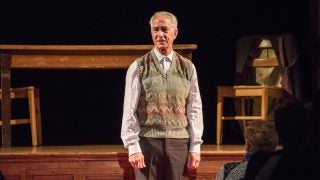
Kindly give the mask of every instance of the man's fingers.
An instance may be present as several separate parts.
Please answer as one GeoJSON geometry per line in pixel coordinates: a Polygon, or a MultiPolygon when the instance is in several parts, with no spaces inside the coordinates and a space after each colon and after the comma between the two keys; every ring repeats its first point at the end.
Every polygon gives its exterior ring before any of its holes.
{"type": "Polygon", "coordinates": [[[133,166],[131,167],[138,168],[143,168],[145,167],[144,158],[144,157],[142,153],[137,153],[135,154],[134,154],[130,156],[129,157],[129,163],[133,166]]]}
{"type": "Polygon", "coordinates": [[[200,163],[200,154],[192,152],[190,154],[189,152],[187,164],[187,168],[190,170],[198,168],[200,163]]]}

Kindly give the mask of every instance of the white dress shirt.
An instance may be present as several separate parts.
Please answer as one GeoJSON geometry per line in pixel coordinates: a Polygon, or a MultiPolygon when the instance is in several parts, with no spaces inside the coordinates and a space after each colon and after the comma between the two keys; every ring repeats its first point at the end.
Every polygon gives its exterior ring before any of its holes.
{"type": "MultiPolygon", "coordinates": [[[[139,122],[137,118],[136,111],[139,100],[141,89],[141,83],[139,79],[139,73],[137,67],[138,67],[136,61],[129,66],[127,71],[126,78],[125,92],[123,110],[123,114],[121,132],[121,137],[125,147],[128,148],[129,156],[133,154],[141,151],[139,143],[139,135],[140,129],[139,122]]],[[[203,123],[202,104],[199,89],[196,70],[192,64],[193,72],[190,84],[190,89],[188,97],[187,106],[187,116],[189,124],[188,128],[190,139],[190,147],[189,152],[195,152],[200,153],[200,146],[202,143],[203,123]]],[[[173,59],[174,53],[173,51],[166,57],[170,60],[164,60],[164,70],[165,72],[169,69],[173,59]]],[[[156,49],[152,49],[160,62],[164,57],[163,55],[159,53],[156,49]]]]}

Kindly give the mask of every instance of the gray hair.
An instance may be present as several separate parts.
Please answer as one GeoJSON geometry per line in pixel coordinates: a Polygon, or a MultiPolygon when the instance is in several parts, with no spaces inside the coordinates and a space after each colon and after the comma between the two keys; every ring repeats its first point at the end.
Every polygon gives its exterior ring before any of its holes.
{"type": "Polygon", "coordinates": [[[264,151],[275,151],[276,148],[279,142],[275,125],[273,121],[268,120],[266,121],[251,121],[247,122],[247,126],[245,130],[246,130],[244,135],[247,145],[247,149],[249,152],[264,151]]]}
{"type": "Polygon", "coordinates": [[[162,16],[166,16],[170,17],[172,23],[174,28],[177,28],[178,27],[178,23],[177,19],[175,15],[169,12],[165,11],[157,11],[159,12],[155,12],[153,16],[151,17],[149,23],[151,28],[153,24],[152,24],[154,19],[157,17],[162,16]]]}

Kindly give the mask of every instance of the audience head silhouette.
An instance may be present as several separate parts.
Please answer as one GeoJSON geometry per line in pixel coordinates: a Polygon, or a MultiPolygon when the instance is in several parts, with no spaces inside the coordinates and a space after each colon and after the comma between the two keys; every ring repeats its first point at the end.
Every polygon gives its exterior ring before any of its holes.
{"type": "Polygon", "coordinates": [[[250,121],[248,122],[247,123],[247,127],[244,135],[245,137],[246,143],[246,147],[248,152],[265,151],[274,151],[276,148],[278,144],[278,138],[274,123],[273,121],[250,121]]]}
{"type": "Polygon", "coordinates": [[[276,128],[279,138],[280,141],[284,147],[284,148],[294,146],[299,146],[299,145],[306,137],[308,129],[309,116],[309,112],[307,108],[306,108],[301,104],[294,102],[289,102],[276,109],[274,113],[274,117],[276,128]]]}

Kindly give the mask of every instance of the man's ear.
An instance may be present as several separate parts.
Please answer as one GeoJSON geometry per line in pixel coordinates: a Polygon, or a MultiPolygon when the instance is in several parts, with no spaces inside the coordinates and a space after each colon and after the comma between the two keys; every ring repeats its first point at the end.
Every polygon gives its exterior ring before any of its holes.
{"type": "Polygon", "coordinates": [[[176,29],[174,30],[175,38],[176,38],[178,34],[178,29],[176,29]]]}

